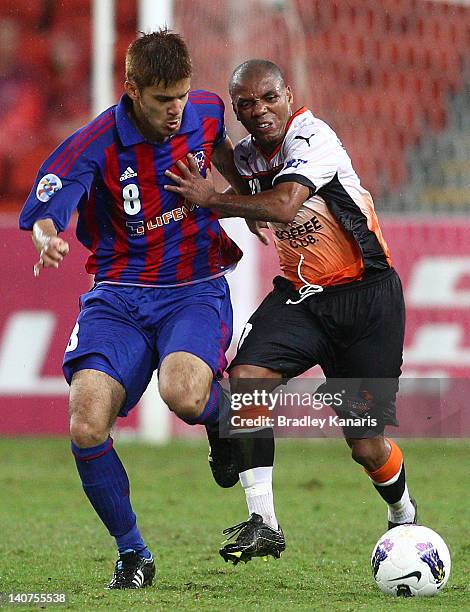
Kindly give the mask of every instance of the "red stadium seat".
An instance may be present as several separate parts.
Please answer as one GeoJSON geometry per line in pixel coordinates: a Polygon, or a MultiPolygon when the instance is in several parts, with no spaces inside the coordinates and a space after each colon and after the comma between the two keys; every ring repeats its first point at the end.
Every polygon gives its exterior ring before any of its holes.
{"type": "MultiPolygon", "coordinates": [[[[470,51],[470,11],[468,7],[447,2],[411,0],[294,0],[293,5],[302,27],[295,37],[287,27],[287,6],[262,3],[263,10],[256,11],[255,2],[241,37],[250,47],[240,49],[229,43],[232,25],[224,3],[202,0],[178,1],[174,3],[175,29],[184,34],[193,57],[195,87],[211,88],[224,96],[229,69],[248,56],[268,57],[282,66],[296,91],[302,91],[305,99],[296,98],[296,103],[311,105],[317,115],[333,123],[350,150],[354,163],[364,170],[364,180],[375,187],[395,185],[406,178],[405,149],[433,130],[445,128],[447,95],[462,88],[464,76],[462,66],[470,51]],[[301,56],[306,67],[303,85],[296,83],[292,59],[301,56]]],[[[20,20],[29,29],[22,44],[29,63],[45,83],[50,81],[49,65],[55,35],[65,35],[79,43],[80,59],[71,78],[79,84],[88,81],[91,44],[91,0],[56,0],[53,4],[53,23],[47,36],[34,30],[43,15],[45,3],[38,1],[0,0],[0,16],[10,15],[20,20]]],[[[120,93],[123,78],[122,59],[135,34],[137,0],[116,1],[117,35],[115,50],[116,95],[120,93]]],[[[61,96],[61,83],[54,89],[51,85],[43,95],[61,96]]],[[[60,113],[55,113],[54,120],[60,120],[60,113]]],[[[85,108],[76,115],[87,113],[85,108]]],[[[22,183],[19,176],[14,184],[22,183]]]]}
{"type": "Polygon", "coordinates": [[[48,45],[48,40],[43,35],[35,34],[31,34],[27,35],[24,35],[21,42],[22,53],[28,58],[28,63],[30,67],[41,72],[46,70],[48,59],[48,54],[49,50],[48,45]]]}
{"type": "Polygon", "coordinates": [[[11,18],[20,20],[23,26],[35,29],[40,21],[44,11],[44,7],[43,3],[38,1],[32,2],[19,2],[16,0],[0,0],[0,18],[11,18]]]}
{"type": "Polygon", "coordinates": [[[20,199],[25,200],[33,185],[36,175],[41,164],[48,156],[57,143],[46,141],[38,145],[27,154],[15,159],[11,159],[10,170],[10,193],[20,199]]]}
{"type": "Polygon", "coordinates": [[[90,17],[91,13],[91,0],[57,0],[54,4],[54,10],[55,18],[62,23],[64,23],[73,16],[86,16],[90,17]]]}
{"type": "Polygon", "coordinates": [[[124,31],[136,31],[137,15],[137,4],[136,0],[127,0],[124,2],[115,2],[116,17],[116,21],[118,29],[124,31]]]}

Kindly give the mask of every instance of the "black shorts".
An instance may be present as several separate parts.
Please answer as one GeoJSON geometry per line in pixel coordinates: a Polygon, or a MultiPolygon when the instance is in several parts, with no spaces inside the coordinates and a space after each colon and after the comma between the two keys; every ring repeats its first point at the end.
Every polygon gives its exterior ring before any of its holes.
{"type": "Polygon", "coordinates": [[[402,362],[405,320],[405,310],[401,282],[395,270],[390,269],[375,274],[360,281],[329,287],[297,304],[286,304],[287,300],[298,301],[299,295],[291,281],[279,276],[273,280],[274,289],[264,300],[249,320],[240,341],[236,355],[229,368],[239,365],[254,365],[280,372],[287,380],[299,375],[316,365],[320,365],[326,377],[326,390],[335,392],[335,385],[344,387],[344,381],[349,379],[348,390],[350,407],[353,414],[374,407],[380,417],[377,433],[388,424],[396,425],[395,400],[402,362]]]}

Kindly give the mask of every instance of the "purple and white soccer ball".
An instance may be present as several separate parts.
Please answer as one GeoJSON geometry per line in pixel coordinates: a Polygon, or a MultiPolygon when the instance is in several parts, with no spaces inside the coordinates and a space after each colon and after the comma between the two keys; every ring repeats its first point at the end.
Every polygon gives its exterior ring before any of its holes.
{"type": "Polygon", "coordinates": [[[448,548],[441,536],[434,531],[426,527],[418,525],[402,525],[389,530],[379,539],[372,552],[371,563],[374,578],[379,588],[388,595],[408,597],[417,596],[432,596],[438,593],[448,581],[451,568],[451,560],[448,548]]]}

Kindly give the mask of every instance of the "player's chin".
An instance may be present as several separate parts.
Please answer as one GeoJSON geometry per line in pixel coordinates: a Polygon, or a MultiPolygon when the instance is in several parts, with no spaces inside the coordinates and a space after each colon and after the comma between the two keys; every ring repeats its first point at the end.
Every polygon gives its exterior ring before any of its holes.
{"type": "Polygon", "coordinates": [[[176,133],[179,129],[181,125],[181,121],[177,121],[169,122],[164,126],[164,130],[167,131],[168,135],[170,135],[176,133]]]}
{"type": "Polygon", "coordinates": [[[164,139],[169,137],[178,132],[178,131],[180,127],[180,123],[176,124],[178,125],[160,124],[154,128],[156,132],[158,132],[159,136],[164,139]]]}
{"type": "Polygon", "coordinates": [[[254,128],[254,133],[257,141],[260,143],[272,144],[283,138],[284,132],[280,130],[278,126],[274,125],[270,125],[267,129],[254,128]]]}

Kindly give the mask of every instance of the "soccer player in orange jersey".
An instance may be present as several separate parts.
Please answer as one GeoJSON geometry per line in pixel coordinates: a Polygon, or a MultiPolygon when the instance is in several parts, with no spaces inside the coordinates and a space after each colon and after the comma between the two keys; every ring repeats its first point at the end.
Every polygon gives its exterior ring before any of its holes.
{"type": "MultiPolygon", "coordinates": [[[[340,416],[360,420],[368,425],[343,427],[343,432],[355,461],[364,467],[377,491],[388,504],[388,526],[416,522],[416,503],[409,497],[401,449],[392,441],[384,437],[385,425],[396,425],[395,400],[402,363],[405,311],[400,279],[392,267],[389,250],[381,232],[371,196],[362,186],[347,153],[333,130],[304,107],[295,109],[291,90],[278,67],[267,60],[250,60],[235,68],[229,84],[234,113],[249,133],[235,148],[236,165],[247,186],[246,195],[216,193],[210,178],[203,180],[191,158],[189,169],[180,164],[181,177],[167,173],[176,185],[166,187],[204,208],[210,208],[224,215],[245,217],[253,233],[260,235],[260,221],[271,229],[283,274],[274,279],[274,288],[250,319],[236,356],[230,366],[231,390],[250,390],[250,379],[270,390],[283,381],[299,375],[318,363],[326,376],[324,389],[335,390],[338,378],[346,391],[340,416]]],[[[238,440],[238,459],[241,484],[245,490],[250,519],[227,533],[238,534],[237,539],[220,550],[224,559],[236,562],[270,554],[278,558],[285,547],[284,537],[275,515],[272,492],[272,468],[274,457],[274,439],[268,428],[254,434],[240,434],[238,440]]]]}

